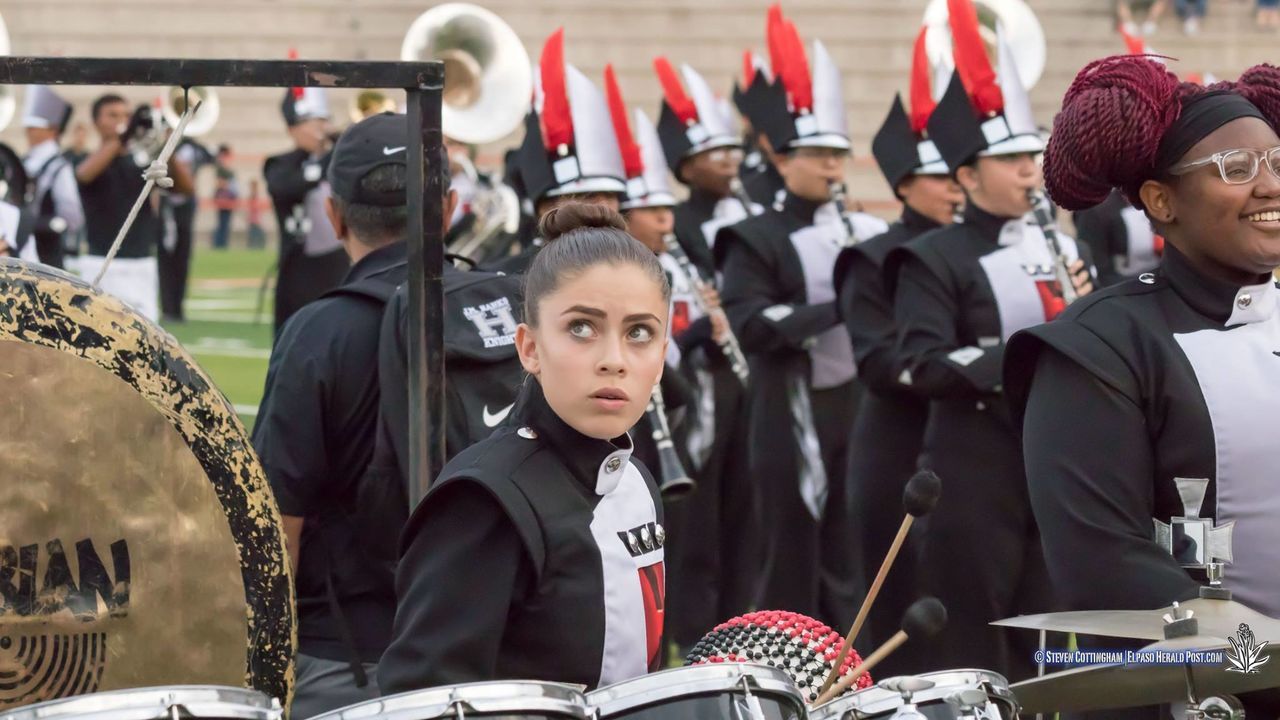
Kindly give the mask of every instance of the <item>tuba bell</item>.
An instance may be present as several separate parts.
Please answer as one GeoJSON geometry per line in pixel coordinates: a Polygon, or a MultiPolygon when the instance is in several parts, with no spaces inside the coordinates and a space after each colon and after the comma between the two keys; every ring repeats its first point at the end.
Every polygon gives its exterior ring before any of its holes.
{"type": "Polygon", "coordinates": [[[497,141],[517,129],[528,109],[532,92],[532,76],[530,59],[515,31],[495,14],[481,7],[467,3],[444,3],[424,12],[411,25],[402,44],[400,59],[404,61],[439,61],[444,64],[445,76],[442,115],[444,133],[454,140],[468,144],[482,144],[497,141]]]}
{"type": "MultiPolygon", "coordinates": [[[[469,3],[445,3],[427,10],[412,23],[402,43],[401,61],[441,61],[445,72],[442,102],[443,135],[454,144],[469,146],[496,142],[518,129],[530,107],[533,85],[530,59],[514,30],[493,12],[469,3]]],[[[480,263],[509,251],[510,240],[518,230],[521,210],[518,195],[496,176],[481,177],[466,154],[456,148],[449,154],[454,176],[475,190],[467,203],[476,222],[450,239],[448,252],[480,263]]]]}
{"type": "MultiPolygon", "coordinates": [[[[998,64],[997,33],[1002,36],[1012,52],[1023,87],[1029,90],[1037,83],[1044,71],[1046,59],[1046,44],[1043,29],[1034,12],[1024,0],[973,0],[979,23],[979,30],[994,67],[998,64]]],[[[926,49],[931,67],[938,68],[953,68],[952,43],[947,0],[931,0],[924,13],[923,24],[927,26],[926,49]]]]}
{"type": "Polygon", "coordinates": [[[387,96],[384,92],[376,90],[364,90],[354,97],[348,108],[350,120],[354,124],[374,115],[386,112],[397,113],[398,109],[394,100],[387,96]]]}
{"type": "Polygon", "coordinates": [[[184,130],[184,137],[197,137],[208,133],[217,123],[220,113],[220,104],[218,96],[213,88],[197,86],[189,89],[178,87],[170,87],[160,107],[166,125],[171,128],[176,128],[189,103],[200,103],[199,111],[190,121],[184,130]]]}

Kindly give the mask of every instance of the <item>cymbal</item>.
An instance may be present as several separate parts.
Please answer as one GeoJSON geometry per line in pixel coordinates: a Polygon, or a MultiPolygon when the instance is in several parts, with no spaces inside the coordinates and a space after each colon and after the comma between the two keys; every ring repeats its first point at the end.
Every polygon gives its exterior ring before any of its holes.
{"type": "Polygon", "coordinates": [[[234,409],[175,339],[122,302],[73,277],[44,266],[0,258],[0,538],[0,716],[10,709],[87,693],[139,687],[197,684],[250,687],[289,704],[296,633],[283,529],[266,477],[234,409]]]}
{"type": "MultiPolygon", "coordinates": [[[[1079,611],[1020,616],[994,621],[991,625],[1057,632],[1069,632],[1108,637],[1156,640],[1164,639],[1164,615],[1174,613],[1172,606],[1154,610],[1119,610],[1079,611]]],[[[1219,638],[1216,642],[1234,635],[1241,623],[1249,625],[1259,637],[1280,639],[1280,620],[1273,619],[1235,601],[1198,598],[1179,604],[1179,611],[1193,611],[1201,635],[1219,638]]]]}
{"type": "MultiPolygon", "coordinates": [[[[1071,669],[1012,684],[1011,688],[1024,714],[1059,712],[1080,712],[1156,705],[1187,700],[1186,665],[1140,665],[1104,664],[1071,669]]],[[[1280,663],[1270,656],[1280,653],[1280,649],[1268,646],[1262,655],[1271,659],[1258,668],[1256,673],[1246,674],[1227,670],[1229,663],[1222,666],[1194,665],[1190,667],[1199,699],[1213,695],[1241,693],[1280,687],[1280,663]]],[[[1201,650],[1226,652],[1230,647],[1217,638],[1199,635],[1146,645],[1145,650],[1201,650]]]]}

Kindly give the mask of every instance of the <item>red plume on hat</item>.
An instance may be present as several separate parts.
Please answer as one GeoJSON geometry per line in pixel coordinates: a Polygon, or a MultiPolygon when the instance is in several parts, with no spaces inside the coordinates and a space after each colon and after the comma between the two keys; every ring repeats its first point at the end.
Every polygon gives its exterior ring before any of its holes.
{"type": "Polygon", "coordinates": [[[665,101],[677,118],[686,126],[691,125],[700,121],[695,103],[688,97],[680,80],[669,61],[661,56],[654,59],[653,66],[662,87],[665,101]]]}
{"type": "Polygon", "coordinates": [[[976,10],[971,0],[948,0],[949,21],[952,33],[954,58],[957,71],[976,110],[984,117],[999,114],[1003,109],[1003,96],[980,34],[976,10]]]}
{"type": "Polygon", "coordinates": [[[543,95],[543,105],[540,117],[546,147],[549,151],[559,154],[561,148],[572,148],[574,140],[574,131],[565,75],[564,34],[563,28],[559,28],[546,40],[540,60],[540,72],[543,95]]]}
{"type": "Polygon", "coordinates": [[[784,45],[785,59],[781,79],[791,101],[793,112],[809,111],[813,109],[813,89],[809,65],[802,41],[794,24],[788,19],[784,26],[784,45]]]}
{"type": "Polygon", "coordinates": [[[618,143],[623,162],[626,179],[641,176],[645,170],[640,149],[634,138],[628,119],[628,112],[620,90],[614,69],[611,63],[606,65],[604,72],[605,89],[613,126],[618,143]]]}
{"type": "MultiPolygon", "coordinates": [[[[295,100],[300,100],[304,94],[304,89],[301,87],[292,87],[291,91],[295,100]]],[[[293,47],[290,47],[287,52],[287,58],[290,60],[297,60],[299,56],[297,49],[293,47]]]]}
{"type": "Polygon", "coordinates": [[[768,8],[766,31],[766,42],[772,71],[774,78],[781,78],[786,59],[785,38],[785,25],[786,21],[779,4],[774,4],[768,8]]]}
{"type": "Polygon", "coordinates": [[[742,87],[747,87],[753,82],[756,72],[752,50],[744,50],[743,57],[743,83],[742,87]]]}
{"type": "Polygon", "coordinates": [[[912,129],[919,135],[925,131],[929,118],[936,106],[931,89],[931,68],[926,48],[927,27],[922,27],[915,41],[909,91],[911,108],[910,115],[912,129]]]}

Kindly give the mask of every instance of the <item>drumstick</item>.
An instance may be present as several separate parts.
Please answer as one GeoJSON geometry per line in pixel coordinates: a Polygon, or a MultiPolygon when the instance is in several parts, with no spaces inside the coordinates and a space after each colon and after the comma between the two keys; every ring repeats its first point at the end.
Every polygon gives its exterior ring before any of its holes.
{"type": "Polygon", "coordinates": [[[826,693],[831,689],[848,654],[868,615],[870,608],[877,597],[886,577],[902,546],[916,517],[926,515],[936,503],[941,491],[941,482],[937,475],[927,469],[916,473],[909,481],[904,489],[903,502],[906,514],[900,527],[859,610],[850,631],[842,642],[839,651],[831,669],[819,692],[826,693]]]}
{"type": "Polygon", "coordinates": [[[921,639],[934,635],[945,626],[947,617],[945,607],[935,598],[927,597],[918,600],[910,606],[904,615],[901,629],[897,632],[884,644],[873,652],[849,674],[842,677],[830,688],[821,693],[813,703],[815,707],[823,704],[837,697],[854,685],[861,676],[865,674],[910,638],[921,639]]]}

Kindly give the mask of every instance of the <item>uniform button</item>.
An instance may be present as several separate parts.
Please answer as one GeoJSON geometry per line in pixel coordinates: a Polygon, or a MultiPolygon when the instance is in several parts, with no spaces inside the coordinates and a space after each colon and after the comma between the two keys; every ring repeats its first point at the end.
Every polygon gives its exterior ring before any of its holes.
{"type": "Polygon", "coordinates": [[[986,409],[986,405],[983,401],[978,401],[976,404],[976,409],[979,411],[983,411],[986,409]]]}
{"type": "Polygon", "coordinates": [[[1237,299],[1237,305],[1241,308],[1246,308],[1250,306],[1252,301],[1251,294],[1246,292],[1240,295],[1237,299]]]}
{"type": "Polygon", "coordinates": [[[538,435],[531,427],[522,427],[516,431],[520,437],[531,440],[537,439],[538,435]]]}
{"type": "Polygon", "coordinates": [[[622,462],[619,457],[612,457],[606,464],[605,468],[607,472],[612,473],[617,471],[621,466],[622,462]]]}
{"type": "Polygon", "coordinates": [[[1142,273],[1138,278],[1140,282],[1150,285],[1155,283],[1155,274],[1148,272],[1146,273],[1142,273]]]}
{"type": "Polygon", "coordinates": [[[655,539],[659,547],[665,546],[666,535],[666,531],[660,523],[655,526],[655,539]]]}

